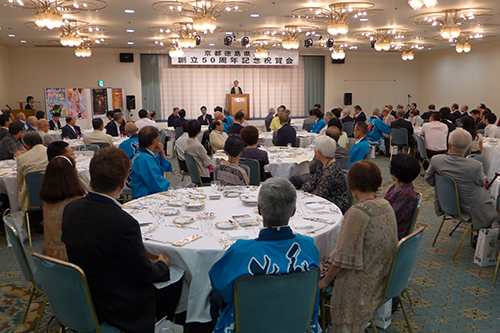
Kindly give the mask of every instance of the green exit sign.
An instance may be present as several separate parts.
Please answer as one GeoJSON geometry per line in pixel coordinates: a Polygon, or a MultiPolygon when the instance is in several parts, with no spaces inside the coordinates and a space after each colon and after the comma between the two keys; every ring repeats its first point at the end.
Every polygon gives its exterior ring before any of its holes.
{"type": "Polygon", "coordinates": [[[98,82],[98,86],[100,87],[104,87],[105,85],[104,81],[103,80],[99,80],[98,82]]]}

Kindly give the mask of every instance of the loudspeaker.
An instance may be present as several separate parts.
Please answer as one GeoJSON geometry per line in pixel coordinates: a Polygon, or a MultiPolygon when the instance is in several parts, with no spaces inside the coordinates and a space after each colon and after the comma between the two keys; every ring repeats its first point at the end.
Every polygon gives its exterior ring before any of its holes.
{"type": "Polygon", "coordinates": [[[135,95],[127,95],[126,97],[127,109],[130,110],[134,110],[136,108],[135,99],[135,95]]]}
{"type": "Polygon", "coordinates": [[[120,53],[120,62],[134,62],[134,54],[132,53],[120,53]]]}
{"type": "Polygon", "coordinates": [[[343,59],[332,59],[332,64],[345,64],[345,58],[343,59]]]}
{"type": "Polygon", "coordinates": [[[352,93],[344,93],[344,105],[352,105],[352,93]]]}

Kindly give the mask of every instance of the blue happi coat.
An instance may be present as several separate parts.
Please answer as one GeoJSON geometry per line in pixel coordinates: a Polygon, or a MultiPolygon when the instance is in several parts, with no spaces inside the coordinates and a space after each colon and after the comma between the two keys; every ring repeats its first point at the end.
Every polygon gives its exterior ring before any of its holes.
{"type": "Polygon", "coordinates": [[[133,198],[138,198],[152,194],[168,190],[170,184],[168,180],[163,177],[163,172],[171,172],[172,168],[171,163],[167,160],[160,156],[156,156],[141,146],[137,151],[131,162],[132,164],[130,174],[130,186],[133,192],[133,198]]]}

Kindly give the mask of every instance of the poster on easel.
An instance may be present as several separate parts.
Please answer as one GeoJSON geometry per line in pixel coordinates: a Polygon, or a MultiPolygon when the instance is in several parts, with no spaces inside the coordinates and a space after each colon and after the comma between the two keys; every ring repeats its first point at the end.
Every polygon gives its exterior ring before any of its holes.
{"type": "Polygon", "coordinates": [[[108,106],[107,91],[105,88],[101,89],[92,89],[93,103],[93,107],[94,115],[104,115],[108,110],[108,106]]]}
{"type": "Polygon", "coordinates": [[[61,113],[62,118],[64,118],[68,115],[67,110],[66,88],[46,88],[45,92],[46,108],[48,114],[48,118],[51,119],[53,112],[57,111],[61,113]]]}
{"type": "Polygon", "coordinates": [[[89,97],[88,89],[80,88],[67,88],[67,98],[68,104],[67,106],[68,110],[68,114],[78,119],[87,119],[87,115],[88,95],[89,97]]]}
{"type": "Polygon", "coordinates": [[[113,110],[120,109],[123,113],[123,93],[122,89],[112,89],[112,96],[113,110]]]}

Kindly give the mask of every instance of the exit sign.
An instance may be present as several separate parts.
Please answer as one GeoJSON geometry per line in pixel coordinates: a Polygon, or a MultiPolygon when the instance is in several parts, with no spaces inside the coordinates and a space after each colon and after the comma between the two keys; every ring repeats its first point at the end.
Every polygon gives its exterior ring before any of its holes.
{"type": "Polygon", "coordinates": [[[99,80],[98,82],[98,86],[100,87],[104,87],[105,85],[104,81],[103,80],[99,80]]]}

